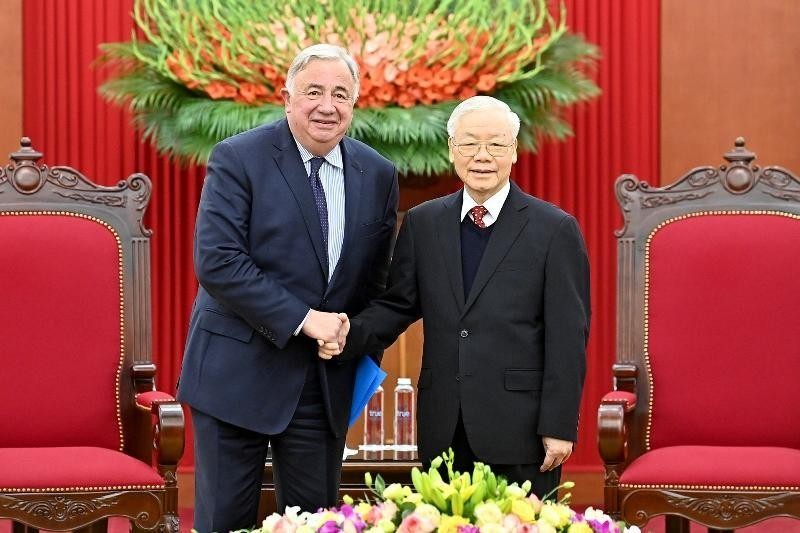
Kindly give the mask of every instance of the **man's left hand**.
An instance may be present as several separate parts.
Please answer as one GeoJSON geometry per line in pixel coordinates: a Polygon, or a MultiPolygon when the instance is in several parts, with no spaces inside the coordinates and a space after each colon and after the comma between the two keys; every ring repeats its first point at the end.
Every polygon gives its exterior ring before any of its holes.
{"type": "Polygon", "coordinates": [[[542,440],[546,454],[545,458],[540,468],[540,472],[545,472],[553,469],[559,466],[565,462],[571,454],[573,449],[573,442],[544,436],[542,440]]]}

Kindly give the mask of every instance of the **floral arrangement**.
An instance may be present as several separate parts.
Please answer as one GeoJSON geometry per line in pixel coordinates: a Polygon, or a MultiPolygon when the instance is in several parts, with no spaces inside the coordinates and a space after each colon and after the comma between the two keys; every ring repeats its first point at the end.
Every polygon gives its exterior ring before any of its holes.
{"type": "Polygon", "coordinates": [[[596,96],[599,91],[587,72],[598,55],[597,48],[567,31],[565,9],[562,3],[557,17],[549,11],[547,0],[425,0],[417,2],[402,0],[253,1],[249,0],[136,0],[133,14],[138,30],[129,42],[104,44],[104,58],[122,66],[100,90],[113,102],[130,106],[138,123],[160,149],[202,164],[219,139],[283,116],[281,91],[286,71],[298,50],[320,41],[345,46],[361,66],[360,94],[349,134],[366,142],[394,161],[402,173],[430,174],[448,170],[445,123],[457,101],[478,94],[490,94],[507,102],[522,118],[521,147],[534,150],[540,132],[561,139],[571,131],[560,115],[560,108],[596,96]]]}
{"type": "MultiPolygon", "coordinates": [[[[589,508],[583,513],[577,513],[568,506],[569,493],[557,502],[547,498],[542,501],[530,492],[530,482],[509,484],[501,477],[497,477],[486,464],[476,463],[472,474],[452,471],[453,455],[452,450],[434,460],[428,472],[421,472],[417,467],[412,470],[413,488],[396,484],[386,486],[379,475],[373,484],[369,473],[366,480],[374,495],[373,501],[367,500],[356,503],[347,497],[342,507],[310,513],[300,513],[298,508],[287,508],[285,514],[274,513],[264,521],[262,527],[252,533],[332,533],[341,531],[349,533],[426,533],[436,531],[440,533],[498,533],[502,532],[531,533],[593,533],[638,532],[638,528],[624,529],[601,511],[589,508]],[[444,482],[438,469],[444,463],[446,467],[449,480],[444,482]]],[[[570,489],[574,485],[568,481],[558,488],[570,489]]]]}

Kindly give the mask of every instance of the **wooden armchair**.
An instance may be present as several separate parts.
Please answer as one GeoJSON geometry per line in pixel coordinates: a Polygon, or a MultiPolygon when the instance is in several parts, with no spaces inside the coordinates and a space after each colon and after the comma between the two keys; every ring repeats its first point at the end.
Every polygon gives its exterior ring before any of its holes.
{"type": "Polygon", "coordinates": [[[33,150],[29,140],[23,137],[21,150],[11,155],[12,162],[0,170],[0,358],[4,375],[0,394],[0,518],[14,520],[14,530],[104,530],[108,516],[130,517],[134,530],[178,531],[176,468],[184,448],[184,420],[182,408],[169,395],[154,390],[155,367],[151,361],[149,232],[141,222],[150,197],[151,183],[145,175],[134,175],[112,187],[97,186],[72,168],[38,166],[41,154],[33,150]]]}
{"type": "Polygon", "coordinates": [[[689,520],[716,531],[742,527],[776,516],[800,517],[800,410],[797,398],[800,363],[800,180],[785,169],[753,165],[754,156],[740,138],[722,166],[696,168],[668,187],[654,188],[630,175],[620,176],[615,186],[625,225],[618,233],[618,339],[613,391],[604,397],[599,408],[599,450],[605,465],[605,509],[640,527],[655,515],[667,515],[667,531],[689,532],[689,520]]]}

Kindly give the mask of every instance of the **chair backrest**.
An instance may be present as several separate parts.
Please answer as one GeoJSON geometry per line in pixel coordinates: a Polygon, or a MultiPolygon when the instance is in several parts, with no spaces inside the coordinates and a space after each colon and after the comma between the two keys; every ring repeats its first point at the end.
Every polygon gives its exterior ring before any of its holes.
{"type": "Polygon", "coordinates": [[[24,138],[22,150],[12,155],[13,163],[0,170],[0,358],[5,379],[0,391],[0,447],[96,446],[124,450],[123,431],[133,392],[130,373],[133,363],[150,361],[149,268],[149,234],[142,226],[142,215],[150,195],[150,181],[138,174],[112,187],[97,186],[69,167],[48,168],[34,163],[42,156],[30,148],[30,142],[24,138]]]}
{"type": "Polygon", "coordinates": [[[672,185],[658,190],[627,175],[617,182],[617,190],[627,225],[619,234],[619,295],[618,362],[635,364],[638,370],[639,400],[636,413],[639,451],[674,445],[778,446],[800,448],[800,409],[793,408],[800,371],[800,181],[787,171],[776,166],[762,169],[751,165],[755,155],[745,149],[743,140],[737,140],[736,148],[725,156],[730,166],[697,168],[672,185]]]}

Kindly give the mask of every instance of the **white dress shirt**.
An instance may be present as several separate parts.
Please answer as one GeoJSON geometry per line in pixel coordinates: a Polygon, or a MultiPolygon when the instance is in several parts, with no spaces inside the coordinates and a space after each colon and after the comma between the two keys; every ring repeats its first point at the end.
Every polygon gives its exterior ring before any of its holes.
{"type": "Polygon", "coordinates": [[[510,182],[507,181],[503,187],[482,204],[478,204],[469,194],[465,187],[462,196],[461,221],[469,214],[471,220],[472,216],[469,212],[472,208],[478,205],[482,205],[489,211],[483,216],[483,221],[486,227],[491,226],[497,219],[510,191],[510,182]]]}
{"type": "MultiPolygon", "coordinates": [[[[328,281],[330,281],[341,254],[345,225],[345,195],[343,161],[340,145],[338,143],[329,153],[324,156],[325,161],[320,168],[319,175],[325,194],[328,213],[328,248],[327,252],[328,262],[328,281]]],[[[310,175],[310,160],[315,156],[298,142],[295,137],[296,144],[300,153],[307,175],[310,175]]],[[[295,336],[299,334],[309,315],[310,309],[294,333],[295,336]]]]}

